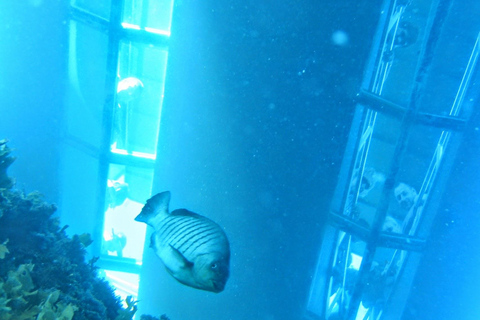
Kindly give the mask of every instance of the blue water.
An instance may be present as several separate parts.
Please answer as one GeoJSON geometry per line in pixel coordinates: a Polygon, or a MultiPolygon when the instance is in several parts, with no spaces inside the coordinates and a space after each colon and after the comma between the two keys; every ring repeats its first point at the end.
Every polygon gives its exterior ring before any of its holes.
{"type": "MultiPolygon", "coordinates": [[[[168,190],[172,192],[171,209],[184,208],[206,215],[224,227],[231,244],[231,275],[224,292],[213,294],[183,286],[169,276],[146,242],[139,291],[139,314],[168,315],[171,320],[295,320],[303,317],[330,206],[355,108],[353,100],[360,86],[380,12],[381,0],[339,1],[212,1],[178,0],[174,8],[163,105],[152,193],[168,190]]],[[[68,153],[71,146],[65,143],[66,133],[76,123],[66,122],[69,87],[69,27],[68,4],[59,0],[4,1],[0,3],[0,139],[7,137],[17,159],[8,174],[16,179],[16,187],[28,191],[39,190],[49,202],[58,203],[60,219],[69,224],[72,233],[90,232],[97,227],[96,212],[98,176],[97,148],[79,149],[93,159],[91,163],[68,153]],[[67,208],[78,210],[72,215],[67,208]]],[[[419,272],[426,277],[412,290],[426,305],[422,313],[419,301],[410,301],[418,319],[476,319],[477,283],[474,270],[478,264],[477,233],[472,231],[479,221],[463,220],[461,212],[479,211],[476,199],[459,206],[452,200],[456,216],[443,216],[432,233],[433,246],[419,272]],[[441,225],[453,219],[459,223],[453,230],[441,225]],[[451,255],[459,257],[450,264],[445,264],[451,255]],[[445,317],[433,313],[438,308],[445,317]],[[464,315],[455,318],[457,311],[464,315]]],[[[102,132],[102,107],[88,104],[80,113],[95,120],[77,119],[91,136],[82,142],[96,146],[102,132]]],[[[93,70],[83,78],[103,73],[94,58],[107,53],[85,43],[83,49],[92,52],[92,61],[81,61],[93,70]]],[[[469,192],[475,197],[476,179],[462,180],[468,173],[462,172],[453,193],[469,192]]],[[[465,162],[474,168],[476,154],[468,154],[465,162]]],[[[93,79],[88,92],[103,92],[93,79]]]]}

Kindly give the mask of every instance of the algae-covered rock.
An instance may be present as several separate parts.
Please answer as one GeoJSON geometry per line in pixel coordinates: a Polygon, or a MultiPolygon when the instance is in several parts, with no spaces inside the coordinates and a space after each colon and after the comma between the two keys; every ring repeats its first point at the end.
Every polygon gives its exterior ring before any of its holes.
{"type": "Polygon", "coordinates": [[[118,316],[114,319],[117,320],[130,320],[135,314],[137,310],[137,301],[134,300],[132,296],[128,296],[125,301],[127,307],[119,312],[118,316]]]}
{"type": "MultiPolygon", "coordinates": [[[[7,168],[16,159],[10,155],[11,151],[6,145],[7,140],[0,140],[0,320],[131,320],[137,309],[136,302],[130,297],[125,301],[128,308],[123,308],[120,299],[115,295],[114,290],[106,281],[97,277],[96,257],[89,262],[85,261],[86,253],[85,247],[93,241],[87,233],[69,238],[65,232],[66,226],[62,227],[59,218],[55,216],[56,206],[45,202],[42,195],[36,191],[29,194],[13,189],[14,179],[7,177],[7,168]]],[[[146,315],[140,319],[158,319],[146,315]]],[[[161,315],[160,320],[169,320],[165,315],[161,315]]]]}
{"type": "Polygon", "coordinates": [[[14,162],[15,158],[11,156],[10,157],[11,149],[6,146],[6,145],[8,141],[4,139],[5,140],[0,140],[0,188],[11,188],[14,184],[14,179],[8,177],[7,172],[8,167],[14,162]]]}
{"type": "Polygon", "coordinates": [[[82,235],[71,238],[66,235],[64,226],[62,229],[59,219],[55,214],[56,206],[45,202],[41,194],[37,192],[28,194],[12,189],[15,181],[6,175],[7,167],[15,160],[10,155],[11,150],[6,146],[6,140],[0,140],[0,320],[113,320],[120,314],[124,314],[120,299],[114,294],[114,290],[108,283],[97,276],[97,269],[95,265],[85,261],[86,254],[85,247],[90,242],[88,236],[82,235]]]}
{"type": "Polygon", "coordinates": [[[30,264],[21,264],[17,270],[12,270],[8,272],[8,276],[5,281],[0,280],[0,320],[21,319],[30,319],[38,314],[41,309],[37,302],[41,301],[41,293],[37,290],[33,290],[34,286],[30,274],[34,266],[30,264]]]}
{"type": "Polygon", "coordinates": [[[71,304],[66,305],[58,300],[60,296],[60,290],[51,291],[42,289],[31,291],[34,287],[30,274],[35,266],[29,264],[27,265],[20,265],[17,271],[10,271],[6,282],[0,282],[0,320],[25,320],[29,319],[44,320],[73,320],[74,312],[78,309],[71,304]]]}
{"type": "Polygon", "coordinates": [[[0,316],[0,320],[19,319],[32,319],[42,311],[40,319],[89,320],[115,319],[122,307],[119,298],[115,296],[114,291],[107,282],[97,277],[97,267],[85,261],[86,251],[82,241],[83,237],[68,237],[60,225],[58,218],[54,216],[56,207],[45,203],[40,194],[34,193],[27,195],[15,190],[0,189],[0,210],[3,214],[0,218],[0,243],[6,243],[8,238],[8,247],[0,247],[0,251],[9,251],[0,262],[0,279],[6,279],[3,290],[8,290],[6,306],[16,316],[12,319],[5,315],[0,316]],[[46,304],[39,298],[37,306],[30,306],[25,294],[32,290],[48,291],[53,288],[59,290],[60,296],[55,310],[46,309],[46,304]],[[21,308],[23,313],[17,313],[21,308]],[[59,310],[60,306],[64,309],[59,310]]]}
{"type": "Polygon", "coordinates": [[[41,310],[36,319],[37,320],[72,320],[75,312],[78,308],[70,304],[66,305],[63,303],[57,302],[60,296],[60,290],[55,290],[47,296],[44,303],[41,306],[41,310]]]}
{"type": "Polygon", "coordinates": [[[6,240],[1,244],[0,245],[0,259],[4,259],[7,253],[8,255],[9,251],[7,247],[8,239],[6,240]]]}

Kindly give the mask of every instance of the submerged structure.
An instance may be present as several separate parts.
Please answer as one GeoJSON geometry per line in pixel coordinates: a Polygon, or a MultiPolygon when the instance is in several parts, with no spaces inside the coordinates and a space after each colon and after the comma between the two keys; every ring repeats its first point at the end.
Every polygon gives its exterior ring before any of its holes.
{"type": "Polygon", "coordinates": [[[473,232],[478,219],[474,214],[478,207],[467,192],[479,184],[475,178],[466,178],[478,170],[471,158],[478,150],[478,95],[480,41],[479,26],[476,16],[468,13],[474,8],[465,2],[444,0],[436,1],[393,1],[384,1],[381,18],[360,92],[357,97],[357,106],[343,163],[318,261],[316,276],[312,283],[307,309],[307,319],[448,319],[468,317],[463,309],[464,298],[469,296],[468,286],[455,281],[467,277],[467,271],[475,264],[462,244],[467,234],[473,232]],[[459,252],[467,255],[467,259],[457,259],[459,252]],[[469,227],[461,226],[464,219],[469,221],[469,227]],[[457,188],[468,183],[469,190],[457,188]],[[458,17],[462,17],[462,27],[457,24],[458,17]],[[453,277],[447,281],[443,278],[446,274],[453,277]],[[458,316],[461,309],[465,316],[458,316]]]}
{"type": "Polygon", "coordinates": [[[368,319],[451,319],[476,320],[480,257],[473,244],[478,242],[480,203],[474,198],[480,187],[480,131],[478,102],[480,2],[459,0],[263,1],[216,1],[174,0],[120,1],[73,0],[69,1],[10,1],[13,17],[4,21],[5,35],[16,40],[18,21],[45,27],[45,35],[26,40],[49,39],[43,50],[26,50],[33,43],[17,40],[18,53],[36,52],[17,60],[27,63],[22,71],[12,64],[5,83],[24,83],[15,96],[4,99],[3,123],[0,134],[42,150],[15,146],[45,158],[20,157],[28,163],[15,178],[44,192],[58,204],[59,223],[54,208],[36,194],[27,195],[12,189],[14,181],[5,174],[12,159],[4,141],[0,145],[0,209],[0,320],[17,318],[112,319],[131,316],[134,311],[157,315],[164,311],[174,319],[240,320],[249,319],[301,320],[368,319]],[[163,189],[176,193],[171,207],[187,206],[224,226],[232,248],[229,283],[220,295],[183,286],[169,275],[148,245],[152,230],[134,220],[149,197],[163,189]],[[59,68],[58,84],[36,87],[44,75],[30,65],[44,66],[50,78],[52,68],[59,68]],[[126,303],[126,311],[98,277],[100,272],[126,303]],[[38,3],[29,16],[17,7],[27,3],[38,3]],[[61,5],[54,24],[44,19],[56,16],[47,5],[61,5]],[[32,100],[8,109],[9,103],[29,95],[32,100]],[[84,250],[98,260],[85,263],[84,250]],[[60,41],[51,36],[58,29],[64,33],[60,41]],[[61,49],[59,56],[46,60],[46,55],[61,49]],[[45,169],[37,183],[35,168],[45,169]]]}

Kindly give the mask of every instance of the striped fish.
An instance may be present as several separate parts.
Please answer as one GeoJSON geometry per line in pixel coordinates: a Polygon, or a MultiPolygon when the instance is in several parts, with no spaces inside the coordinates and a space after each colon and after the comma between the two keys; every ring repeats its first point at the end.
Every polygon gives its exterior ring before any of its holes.
{"type": "Polygon", "coordinates": [[[168,272],[176,279],[183,284],[199,289],[218,293],[223,291],[229,275],[229,266],[230,252],[228,239],[220,226],[208,218],[184,209],[179,209],[169,212],[170,192],[166,191],[158,194],[149,199],[139,215],[134,220],[142,222],[153,227],[155,231],[151,237],[151,246],[164,264],[168,272]]]}

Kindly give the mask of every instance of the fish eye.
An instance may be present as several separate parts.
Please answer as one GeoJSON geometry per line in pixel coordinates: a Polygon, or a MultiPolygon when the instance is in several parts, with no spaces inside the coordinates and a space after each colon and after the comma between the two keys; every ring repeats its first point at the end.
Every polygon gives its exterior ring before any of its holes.
{"type": "Polygon", "coordinates": [[[212,263],[210,266],[211,269],[215,269],[219,266],[215,263],[212,263]]]}

